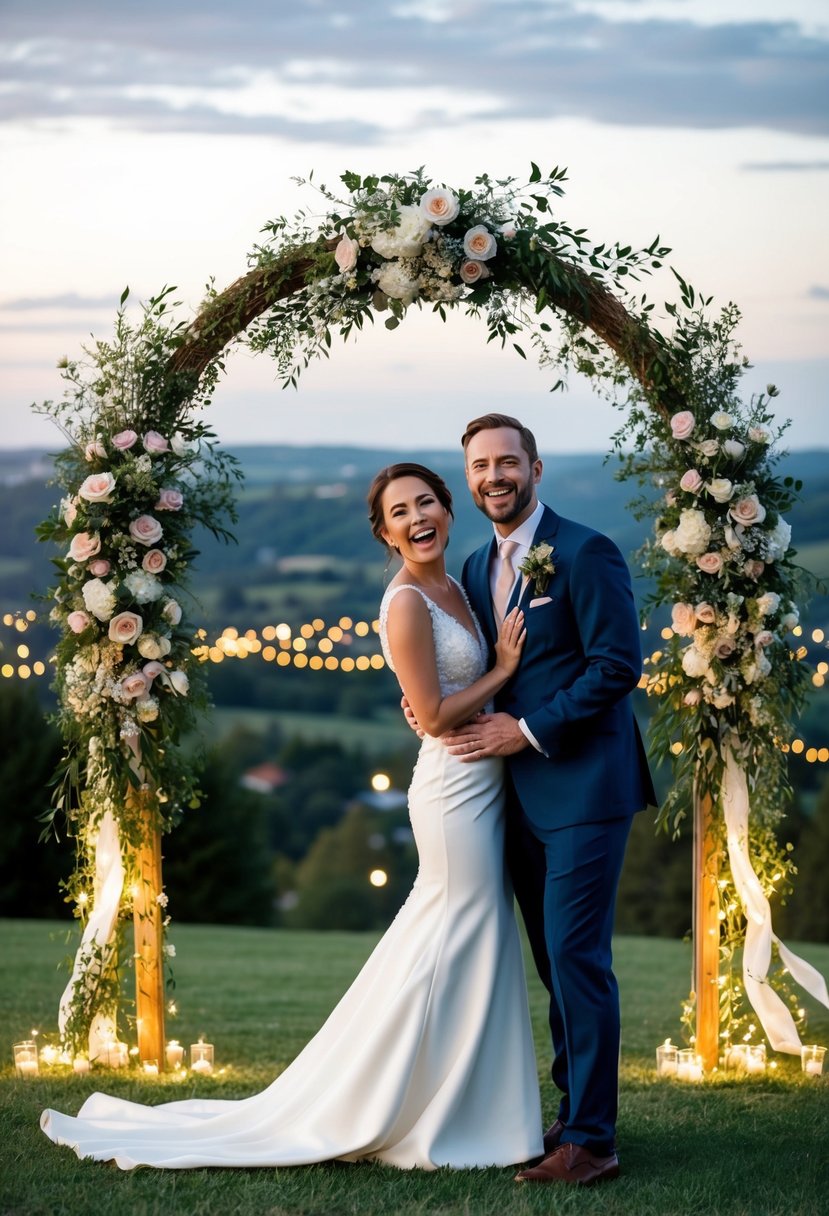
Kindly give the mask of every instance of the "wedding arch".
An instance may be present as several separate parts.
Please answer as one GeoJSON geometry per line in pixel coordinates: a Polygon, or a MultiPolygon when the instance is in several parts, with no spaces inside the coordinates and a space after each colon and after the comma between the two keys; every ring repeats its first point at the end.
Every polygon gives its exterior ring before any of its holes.
{"type": "Polygon", "coordinates": [[[527,358],[519,333],[556,378],[575,368],[612,396],[624,414],[612,441],[621,477],[637,478],[643,490],[633,509],[655,525],[638,558],[656,585],[645,610],[671,607],[670,638],[650,659],[644,684],[657,699],[652,747],[674,763],[674,783],[659,819],[674,834],[688,817],[695,833],[694,983],[682,1020],[706,1069],[737,1041],[756,1038],[755,1015],[774,1050],[800,1052],[796,1003],[786,972],[829,1005],[823,978],[778,941],[772,931],[769,898],[790,883],[794,865],[772,832],[787,798],[786,751],[808,677],[789,636],[797,624],[797,574],[789,549],[791,531],[783,516],[801,487],[774,473],[780,434],[769,407],[776,390],[742,401],[739,380],[746,365],[733,339],[739,313],[732,304],[711,316],[710,304],[677,274],[679,302],[664,304],[665,333],[641,284],[670,252],[658,239],[645,249],[595,242],[554,214],[566,173],[532,166],[528,182],[479,176],[466,190],[434,185],[424,174],[342,177],[343,197],[310,181],[323,201],[324,214],[271,221],[243,276],[221,293],[212,287],[192,322],[178,320],[167,287],[130,322],[122,299],[113,336],[64,364],[65,396],[38,408],[58,421],[70,442],[56,463],[64,498],[39,533],[62,546],[50,618],[60,629],[55,674],[65,748],[54,804],[76,839],[78,863],[67,892],[84,930],[58,1017],[64,1044],[104,1061],[116,1036],[120,957],[135,964],[140,1058],[163,1060],[166,899],[161,875],[160,836],[199,805],[198,785],[176,744],[206,704],[202,650],[182,605],[195,525],[227,537],[238,470],[201,417],[222,372],[228,345],[240,342],[275,359],[283,383],[294,386],[307,363],[379,316],[394,330],[413,306],[430,308],[440,321],[459,307],[481,319],[488,336],[527,358]],[[135,950],[119,947],[118,927],[133,918],[135,950]]]}

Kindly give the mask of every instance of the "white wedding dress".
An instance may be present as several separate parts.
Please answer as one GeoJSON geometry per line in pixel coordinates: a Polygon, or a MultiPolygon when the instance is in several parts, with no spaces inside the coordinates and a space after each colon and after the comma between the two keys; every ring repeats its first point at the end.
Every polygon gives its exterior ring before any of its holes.
{"type": "MultiPolygon", "coordinates": [[[[143,1165],[162,1168],[295,1166],[331,1160],[374,1160],[405,1168],[508,1166],[542,1154],[539,1094],[520,945],[503,853],[503,774],[500,759],[462,764],[433,738],[423,740],[410,787],[410,813],[420,867],[411,894],[362,970],[317,1035],[266,1090],[243,1100],[192,1099],[147,1106],[96,1093],[85,1102],[76,1118],[47,1109],[40,1124],[52,1141],[73,1147],[79,1157],[113,1161],[124,1170],[143,1165]]],[[[443,695],[468,686],[485,671],[485,644],[425,596],[430,613],[443,695]]],[[[390,662],[385,633],[387,609],[396,587],[385,594],[380,614],[382,644],[390,662]]]]}

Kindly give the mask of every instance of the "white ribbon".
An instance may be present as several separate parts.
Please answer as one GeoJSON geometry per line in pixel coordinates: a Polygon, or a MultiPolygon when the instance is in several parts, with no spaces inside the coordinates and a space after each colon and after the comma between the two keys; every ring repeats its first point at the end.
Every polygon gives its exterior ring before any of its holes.
{"type": "Polygon", "coordinates": [[[767,980],[773,943],[777,945],[780,958],[796,982],[818,1001],[829,1009],[829,994],[824,978],[815,968],[795,954],[773,933],[770,906],[752,866],[748,849],[749,798],[745,773],[729,747],[722,783],[722,797],[727,834],[728,852],[732,876],[746,916],[746,929],[743,956],[743,975],[746,994],[760,1021],[773,1050],[800,1055],[801,1041],[791,1012],[767,980]]]}
{"type": "MultiPolygon", "coordinates": [[[[95,876],[93,906],[74,961],[72,975],[60,1000],[58,1022],[62,1036],[68,1019],[76,987],[93,986],[105,967],[118,916],[125,876],[117,820],[108,810],[101,819],[95,849],[95,876]]],[[[91,1060],[104,1054],[106,1046],[117,1038],[115,1019],[109,1015],[97,1013],[90,1024],[88,1049],[91,1060]]]]}

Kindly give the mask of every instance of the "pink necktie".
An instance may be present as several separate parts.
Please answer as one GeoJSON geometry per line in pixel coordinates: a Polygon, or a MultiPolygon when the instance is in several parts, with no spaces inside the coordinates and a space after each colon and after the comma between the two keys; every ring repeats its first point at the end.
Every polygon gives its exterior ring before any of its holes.
{"type": "Polygon", "coordinates": [[[513,568],[511,558],[519,543],[509,540],[504,540],[500,542],[499,557],[499,568],[493,598],[493,604],[496,621],[500,622],[505,617],[511,593],[515,579],[515,572],[513,568]]]}

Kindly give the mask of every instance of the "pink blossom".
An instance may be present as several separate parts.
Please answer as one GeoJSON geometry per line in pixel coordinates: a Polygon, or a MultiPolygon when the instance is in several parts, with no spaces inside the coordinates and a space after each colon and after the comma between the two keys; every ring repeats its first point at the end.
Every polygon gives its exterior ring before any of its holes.
{"type": "Polygon", "coordinates": [[[480,281],[489,277],[489,271],[482,261],[474,259],[469,259],[462,263],[459,273],[463,282],[470,285],[480,281]]]}
{"type": "Polygon", "coordinates": [[[680,602],[674,604],[672,608],[672,631],[678,635],[688,637],[693,635],[696,622],[696,614],[693,606],[687,603],[680,602]]]}
{"type": "Polygon", "coordinates": [[[713,624],[716,619],[716,613],[714,607],[706,601],[702,601],[695,606],[695,613],[698,620],[704,624],[713,624]]]}
{"type": "Polygon", "coordinates": [[[99,534],[95,533],[79,532],[72,537],[69,549],[69,555],[74,561],[83,562],[100,553],[101,545],[99,534]]]}
{"type": "Polygon", "coordinates": [[[756,581],[763,573],[765,569],[765,562],[755,559],[750,559],[745,562],[743,569],[746,576],[756,581]]]}
{"type": "Polygon", "coordinates": [[[424,217],[438,226],[444,226],[456,218],[459,212],[459,202],[456,196],[452,191],[445,188],[433,188],[426,192],[420,199],[419,208],[424,217]]]}
{"type": "Polygon", "coordinates": [[[182,493],[174,488],[162,488],[159,493],[159,498],[155,505],[154,509],[159,510],[177,511],[181,510],[184,501],[182,493]]]}
{"type": "Polygon", "coordinates": [[[701,699],[701,694],[700,690],[695,688],[686,692],[683,698],[683,703],[687,706],[694,706],[700,703],[701,699]]]}
{"type": "Polygon", "coordinates": [[[124,611],[112,617],[109,623],[108,635],[110,640],[122,644],[131,644],[139,637],[143,628],[143,618],[134,612],[124,611]]]}
{"type": "Polygon", "coordinates": [[[670,420],[670,424],[673,437],[678,440],[685,440],[690,436],[694,428],[695,420],[693,413],[690,411],[680,411],[672,416],[670,420]]]}
{"type": "Polygon", "coordinates": [[[86,444],[84,453],[86,462],[90,462],[97,458],[105,458],[107,454],[106,450],[100,440],[93,440],[86,444]]]}
{"type": "Polygon", "coordinates": [[[144,556],[142,560],[142,567],[147,573],[158,574],[166,568],[167,562],[166,556],[160,549],[150,549],[144,556]]]}
{"type": "Polygon", "coordinates": [[[91,620],[87,613],[78,610],[70,613],[67,618],[67,624],[71,631],[76,634],[82,633],[90,624],[91,620]]]}
{"type": "Polygon", "coordinates": [[[160,454],[168,451],[169,447],[168,440],[161,434],[154,430],[150,430],[144,435],[143,442],[143,446],[148,453],[155,454],[160,454]]]}
{"type": "Polygon", "coordinates": [[[483,225],[476,225],[465,233],[463,244],[464,252],[468,258],[483,261],[491,259],[497,252],[497,242],[491,232],[483,225]]]}
{"type": "Polygon", "coordinates": [[[696,561],[696,564],[701,571],[710,574],[719,574],[723,565],[722,557],[717,553],[710,551],[699,556],[696,561]]]}
{"type": "Polygon", "coordinates": [[[717,639],[714,649],[714,653],[717,658],[721,660],[725,660],[731,656],[735,649],[735,644],[731,637],[727,636],[722,636],[717,639]]]}
{"type": "Polygon", "coordinates": [[[144,665],[142,671],[148,682],[152,682],[156,677],[164,673],[165,669],[163,664],[156,660],[152,660],[144,665]]]}
{"type": "Polygon", "coordinates": [[[161,524],[153,516],[143,515],[130,522],[129,531],[132,538],[139,543],[148,546],[154,545],[161,538],[163,531],[161,524]]]}
{"type": "Polygon", "coordinates": [[[335,249],[334,254],[335,261],[341,273],[345,274],[354,269],[357,263],[359,251],[359,243],[353,238],[343,235],[335,249]]]}
{"type": "Polygon", "coordinates": [[[135,672],[126,676],[122,679],[120,687],[123,694],[131,699],[139,699],[144,697],[147,693],[149,689],[149,682],[143,672],[135,672]]]}
{"type": "Polygon", "coordinates": [[[125,451],[131,448],[137,442],[138,436],[134,430],[130,429],[125,429],[112,436],[111,439],[112,446],[121,451],[125,451]]]}
{"type": "Polygon", "coordinates": [[[762,523],[766,515],[765,509],[759,501],[758,496],[751,494],[732,503],[728,513],[735,523],[745,526],[749,526],[762,523]]]}
{"type": "Polygon", "coordinates": [[[87,570],[97,578],[105,578],[109,573],[112,568],[112,563],[107,561],[106,557],[96,557],[95,560],[89,563],[87,570]]]}
{"type": "Polygon", "coordinates": [[[754,641],[757,646],[766,647],[772,644],[774,640],[774,636],[772,632],[768,630],[759,630],[754,636],[754,641]]]}
{"type": "Polygon", "coordinates": [[[696,468],[691,468],[684,473],[680,481],[680,488],[685,491],[690,493],[697,494],[703,486],[703,478],[696,468]]]}

